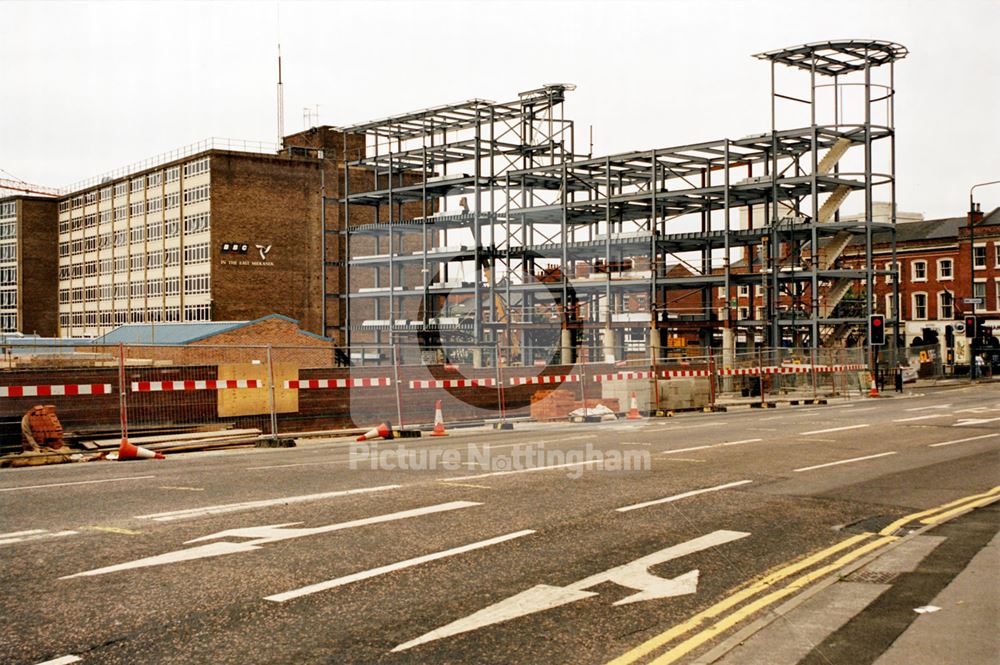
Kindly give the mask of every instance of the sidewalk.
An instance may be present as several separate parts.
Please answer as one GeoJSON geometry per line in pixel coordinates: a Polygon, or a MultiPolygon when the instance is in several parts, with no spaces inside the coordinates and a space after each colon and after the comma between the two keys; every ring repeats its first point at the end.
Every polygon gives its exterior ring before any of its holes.
{"type": "Polygon", "coordinates": [[[1000,577],[1000,504],[993,503],[918,535],[905,538],[898,545],[835,582],[792,601],[694,661],[698,665],[990,665],[1000,662],[1000,577]]]}

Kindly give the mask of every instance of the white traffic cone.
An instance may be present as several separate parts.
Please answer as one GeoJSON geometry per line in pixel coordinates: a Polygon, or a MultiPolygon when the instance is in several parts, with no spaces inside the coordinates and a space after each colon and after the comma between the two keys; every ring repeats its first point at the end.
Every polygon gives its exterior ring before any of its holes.
{"type": "Polygon", "coordinates": [[[435,406],[435,419],[433,431],[431,432],[431,436],[448,436],[447,432],[445,430],[441,405],[441,400],[437,400],[435,406]]]}
{"type": "Polygon", "coordinates": [[[385,422],[374,428],[373,428],[363,435],[359,436],[355,441],[365,441],[378,438],[387,439],[392,439],[393,437],[392,429],[390,423],[385,422]]]}
{"type": "Polygon", "coordinates": [[[637,396],[635,390],[631,394],[630,408],[628,413],[626,419],[630,420],[634,420],[641,419],[637,404],[637,396]]]}

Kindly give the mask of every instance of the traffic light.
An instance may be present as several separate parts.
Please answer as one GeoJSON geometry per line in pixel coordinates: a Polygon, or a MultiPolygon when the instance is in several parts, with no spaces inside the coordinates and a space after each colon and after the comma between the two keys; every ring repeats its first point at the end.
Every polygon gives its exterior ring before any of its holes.
{"type": "Polygon", "coordinates": [[[965,318],[965,333],[967,338],[974,339],[978,337],[978,321],[976,315],[967,315],[965,318]]]}
{"type": "Polygon", "coordinates": [[[885,316],[881,314],[873,314],[870,318],[870,336],[869,334],[870,345],[885,345],[885,316]]]}

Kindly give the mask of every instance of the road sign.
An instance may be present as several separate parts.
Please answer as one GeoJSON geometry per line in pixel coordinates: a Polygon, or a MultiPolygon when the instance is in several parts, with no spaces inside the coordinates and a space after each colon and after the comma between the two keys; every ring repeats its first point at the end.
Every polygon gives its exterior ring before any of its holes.
{"type": "Polygon", "coordinates": [[[984,299],[980,297],[974,297],[970,298],[963,298],[962,302],[965,304],[978,305],[982,305],[984,299]]]}

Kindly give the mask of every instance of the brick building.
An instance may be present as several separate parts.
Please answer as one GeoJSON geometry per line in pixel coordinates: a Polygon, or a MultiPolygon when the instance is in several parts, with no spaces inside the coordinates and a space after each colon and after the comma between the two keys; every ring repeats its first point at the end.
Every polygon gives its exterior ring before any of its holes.
{"type": "Polygon", "coordinates": [[[56,211],[58,203],[55,198],[20,195],[0,199],[0,333],[18,332],[46,336],[55,336],[57,328],[57,300],[56,211]]]}
{"type": "MultiPolygon", "coordinates": [[[[0,199],[0,314],[3,332],[19,332],[68,337],[97,337],[122,324],[246,320],[277,312],[301,321],[305,330],[336,335],[342,323],[344,280],[339,199],[344,181],[344,136],[327,125],[287,136],[280,151],[268,153],[264,147],[212,140],[93,181],[51,200],[21,195],[0,199]]],[[[346,145],[349,151],[365,150],[353,137],[346,145]]],[[[363,214],[351,223],[368,221],[363,214]]]]}

